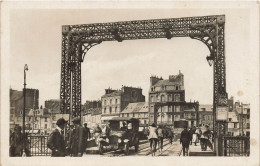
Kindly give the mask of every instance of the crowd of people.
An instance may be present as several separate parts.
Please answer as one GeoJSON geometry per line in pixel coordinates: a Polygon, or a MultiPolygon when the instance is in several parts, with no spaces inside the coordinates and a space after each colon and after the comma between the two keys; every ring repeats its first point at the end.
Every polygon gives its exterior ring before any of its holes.
{"type": "MultiPolygon", "coordinates": [[[[209,126],[203,124],[198,127],[193,126],[193,127],[188,130],[188,128],[184,126],[184,130],[181,132],[180,139],[180,144],[182,144],[182,150],[183,156],[187,156],[189,149],[189,147],[193,142],[196,147],[198,143],[200,143],[202,151],[206,151],[208,146],[211,149],[213,149],[212,143],[214,140],[213,141],[213,136],[210,130],[209,131],[209,126]]],[[[172,144],[172,139],[174,136],[173,132],[171,129],[167,129],[164,127],[160,126],[156,127],[154,123],[150,126],[149,126],[147,130],[145,131],[148,136],[148,139],[150,143],[150,148],[152,153],[156,152],[157,148],[158,148],[159,152],[163,150],[163,142],[164,138],[168,138],[171,144],[172,144]]]]}
{"type": "MultiPolygon", "coordinates": [[[[80,118],[74,118],[72,121],[73,125],[68,126],[66,119],[61,118],[57,120],[56,125],[57,127],[51,133],[47,142],[47,147],[52,150],[51,156],[56,157],[63,157],[69,155],[72,157],[81,157],[85,151],[87,147],[87,142],[91,137],[90,130],[87,126],[87,122],[82,127],[80,118]],[[67,126],[66,136],[64,136],[64,131],[67,126]]],[[[208,125],[203,124],[198,127],[194,126],[188,130],[185,126],[180,136],[180,144],[182,144],[182,148],[183,156],[188,155],[189,147],[193,142],[196,147],[198,142],[200,143],[202,151],[206,151],[208,147],[212,149],[213,136],[210,130],[208,125]]],[[[174,136],[173,130],[164,126],[156,126],[154,123],[148,127],[144,129],[144,133],[147,137],[149,141],[150,145],[151,152],[154,153],[158,150],[159,152],[163,150],[163,142],[165,138],[169,139],[170,144],[172,144],[172,140],[174,136]]],[[[23,139],[26,138],[21,131],[23,129],[19,126],[15,126],[14,131],[10,135],[10,156],[22,156],[25,152],[27,157],[30,154],[28,141],[25,141],[25,148],[23,148],[23,139]]],[[[110,130],[109,125],[106,125],[102,130],[97,123],[93,131],[93,137],[95,138],[95,142],[98,146],[98,139],[102,132],[108,135],[110,130]]]]}
{"type": "Polygon", "coordinates": [[[198,127],[196,127],[194,126],[188,130],[187,131],[187,127],[184,127],[184,129],[181,133],[180,142],[182,144],[182,148],[183,156],[187,155],[189,150],[189,144],[190,146],[193,142],[196,147],[197,143],[200,143],[202,152],[203,151],[206,151],[208,146],[212,151],[213,147],[212,143],[214,140],[213,135],[211,131],[209,130],[209,126],[203,124],[198,127]]]}
{"type": "Polygon", "coordinates": [[[164,127],[164,128],[161,126],[155,127],[157,126],[153,123],[152,125],[147,128],[144,132],[145,132],[145,135],[148,135],[148,139],[150,143],[150,147],[152,154],[156,152],[157,150],[157,144],[159,145],[158,148],[159,151],[162,151],[163,149],[163,142],[164,138],[165,138],[169,139],[170,143],[171,144],[172,144],[172,140],[174,136],[173,131],[169,128],[164,127]]]}
{"type": "MultiPolygon", "coordinates": [[[[72,121],[73,124],[71,125],[66,133],[67,133],[66,137],[65,139],[63,134],[65,127],[67,123],[67,121],[62,118],[61,118],[57,120],[56,124],[57,126],[55,130],[51,133],[47,143],[47,147],[52,150],[52,152],[51,156],[56,157],[63,157],[67,155],[69,155],[72,157],[82,157],[87,147],[87,142],[91,137],[90,130],[87,126],[87,123],[84,124],[84,127],[80,125],[81,120],[79,119],[81,118],[74,118],[72,121]]],[[[97,137],[102,133],[102,131],[98,124],[94,129],[93,134],[97,141],[97,137]]]]}

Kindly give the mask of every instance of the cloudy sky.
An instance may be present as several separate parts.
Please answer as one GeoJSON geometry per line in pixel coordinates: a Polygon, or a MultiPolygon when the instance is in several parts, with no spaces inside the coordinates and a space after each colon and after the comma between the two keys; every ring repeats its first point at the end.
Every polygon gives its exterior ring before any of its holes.
{"type": "MultiPolygon", "coordinates": [[[[49,10],[45,9],[31,10],[24,10],[19,9],[11,11],[10,24],[10,78],[11,88],[19,90],[23,89],[23,70],[24,64],[28,64],[29,70],[27,73],[27,87],[39,89],[40,93],[40,104],[42,105],[46,99],[59,99],[61,64],[61,25],[82,24],[149,19],[168,18],[174,18],[192,16],[217,15],[222,14],[226,14],[226,27],[225,31],[226,57],[227,89],[229,96],[234,96],[235,100],[239,100],[245,102],[250,102],[250,96],[255,90],[251,88],[251,84],[254,79],[252,73],[254,72],[252,64],[258,63],[249,55],[249,28],[248,11],[241,9],[213,9],[197,10],[177,9],[145,10],[141,9],[127,10],[117,9],[103,10],[99,9],[93,10],[49,10]]],[[[199,41],[188,38],[172,38],[171,40],[163,39],[140,40],[124,41],[120,43],[116,42],[104,42],[90,49],[85,58],[85,60],[82,64],[82,101],[99,99],[104,93],[104,89],[110,87],[114,89],[119,89],[122,85],[138,87],[142,88],[147,101],[149,85],[149,79],[151,75],[162,76],[165,80],[170,75],[178,74],[180,69],[184,75],[186,95],[186,101],[193,100],[197,100],[202,104],[211,104],[213,99],[213,68],[208,65],[206,58],[209,52],[205,44],[199,41]]]]}

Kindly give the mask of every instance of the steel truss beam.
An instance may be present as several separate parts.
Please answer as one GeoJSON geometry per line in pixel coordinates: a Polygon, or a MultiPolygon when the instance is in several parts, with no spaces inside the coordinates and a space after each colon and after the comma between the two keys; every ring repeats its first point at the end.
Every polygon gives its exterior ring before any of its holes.
{"type": "Polygon", "coordinates": [[[209,49],[210,55],[214,61],[214,67],[213,71],[214,77],[214,115],[216,111],[217,106],[226,106],[228,97],[226,91],[225,54],[224,32],[225,16],[223,15],[216,15],[212,16],[192,17],[149,20],[128,21],[122,22],[102,23],[78,25],[64,25],[62,28],[62,53],[60,97],[63,102],[60,110],[64,113],[71,113],[72,117],[80,116],[81,108],[81,65],[88,50],[94,46],[106,41],[116,41],[121,42],[125,40],[150,39],[159,38],[165,38],[170,39],[174,37],[188,37],[202,41],[209,49]]]}

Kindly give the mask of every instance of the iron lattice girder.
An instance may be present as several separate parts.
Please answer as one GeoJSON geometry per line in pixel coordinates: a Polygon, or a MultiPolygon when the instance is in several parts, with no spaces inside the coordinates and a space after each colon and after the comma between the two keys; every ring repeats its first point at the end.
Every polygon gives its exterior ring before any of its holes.
{"type": "Polygon", "coordinates": [[[160,19],[152,20],[126,21],[124,22],[100,23],[95,24],[73,25],[64,25],[62,28],[63,43],[62,41],[62,60],[61,83],[60,97],[64,102],[61,108],[68,113],[72,110],[73,116],[78,116],[81,109],[81,65],[88,50],[94,46],[104,41],[117,41],[141,39],[166,38],[170,39],[173,37],[190,37],[202,41],[209,48],[211,55],[214,59],[214,105],[225,105],[227,100],[227,95],[225,91],[225,66],[224,43],[224,33],[225,15],[216,15],[214,16],[191,17],[181,18],[160,19]]]}

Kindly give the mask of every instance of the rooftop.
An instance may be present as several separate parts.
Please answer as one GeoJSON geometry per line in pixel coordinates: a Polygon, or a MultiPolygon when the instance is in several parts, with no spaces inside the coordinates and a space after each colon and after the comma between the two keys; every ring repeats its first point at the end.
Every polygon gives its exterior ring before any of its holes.
{"type": "Polygon", "coordinates": [[[135,103],[129,103],[127,106],[121,113],[135,113],[144,112],[148,112],[148,102],[139,102],[135,103]]]}

